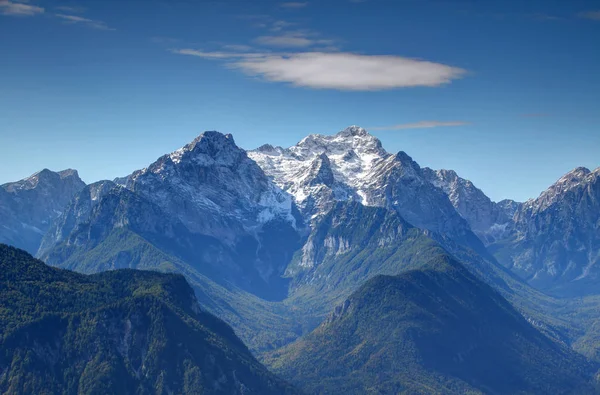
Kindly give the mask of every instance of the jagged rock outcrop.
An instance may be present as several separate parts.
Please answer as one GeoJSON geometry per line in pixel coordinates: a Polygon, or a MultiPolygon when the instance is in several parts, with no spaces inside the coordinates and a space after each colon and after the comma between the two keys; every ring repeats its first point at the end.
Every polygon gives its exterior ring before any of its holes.
{"type": "Polygon", "coordinates": [[[50,226],[53,220],[60,216],[65,207],[75,194],[85,187],[85,183],[80,179],[76,170],[69,169],[57,172],[45,169],[25,179],[0,186],[0,243],[6,243],[24,249],[33,254],[37,251],[43,236],[50,226]]]}
{"type": "Polygon", "coordinates": [[[499,261],[526,279],[531,284],[542,289],[561,294],[574,294],[597,293],[600,279],[600,167],[593,171],[580,167],[566,174],[535,199],[527,200],[514,214],[514,228],[509,238],[490,246],[499,261]]]}
{"type": "Polygon", "coordinates": [[[498,203],[494,202],[488,197],[469,180],[459,177],[454,170],[433,170],[429,168],[423,168],[423,174],[432,184],[442,189],[448,196],[452,204],[458,212],[469,224],[472,230],[486,245],[506,237],[511,226],[513,217],[520,204],[511,200],[504,200],[498,203]]]}

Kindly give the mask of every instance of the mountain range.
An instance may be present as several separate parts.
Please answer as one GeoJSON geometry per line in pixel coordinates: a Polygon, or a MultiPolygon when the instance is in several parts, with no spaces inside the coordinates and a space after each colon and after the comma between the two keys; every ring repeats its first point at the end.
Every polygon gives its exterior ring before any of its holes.
{"type": "MultiPolygon", "coordinates": [[[[453,171],[422,168],[403,152],[394,155],[386,152],[379,140],[361,128],[352,126],[335,135],[311,135],[289,148],[274,147],[268,144],[247,152],[236,146],[231,135],[206,132],[181,149],[160,158],[148,167],[116,180],[96,183],[86,187],[73,169],[56,173],[44,170],[18,182],[4,184],[0,190],[0,208],[2,215],[0,241],[22,248],[54,263],[50,250],[66,240],[81,222],[86,222],[91,210],[108,193],[124,194],[128,191],[152,205],[192,234],[216,238],[227,256],[218,266],[237,271],[236,279],[247,264],[238,262],[251,260],[250,273],[245,273],[246,288],[261,289],[270,281],[275,289],[289,258],[319,220],[339,201],[356,201],[364,205],[394,210],[412,225],[444,235],[482,254],[489,252],[500,262],[537,288],[560,295],[578,290],[593,294],[598,254],[598,176],[600,170],[576,169],[568,173],[537,198],[521,203],[508,200],[493,202],[471,182],[460,177],[453,171]],[[263,245],[278,232],[298,235],[291,244],[276,253],[263,245]]],[[[194,257],[209,253],[195,251],[194,257]]]]}
{"type": "MultiPolygon", "coordinates": [[[[340,365],[339,373],[307,374],[317,355],[326,363],[338,359],[358,338],[341,338],[335,348],[310,357],[308,351],[329,343],[322,339],[350,332],[341,322],[364,325],[381,317],[382,327],[367,328],[360,335],[370,346],[360,358],[372,356],[386,340],[376,333],[401,320],[411,330],[394,332],[393,344],[413,349],[404,361],[415,371],[389,370],[385,379],[369,377],[347,391],[374,390],[377,386],[363,387],[374,380],[387,383],[380,391],[412,391],[419,378],[441,391],[460,391],[545,393],[543,382],[568,390],[592,391],[592,366],[569,350],[573,349],[599,362],[600,348],[595,323],[600,321],[598,272],[600,211],[599,170],[575,169],[536,198],[523,203],[507,200],[495,203],[473,184],[452,171],[422,168],[404,152],[389,154],[378,139],[354,125],[334,135],[310,135],[288,149],[267,144],[249,152],[237,147],[232,136],[207,131],[184,147],[125,177],[85,185],[73,170],[55,173],[46,170],[25,180],[2,186],[0,197],[0,241],[28,250],[50,265],[88,274],[117,269],[141,269],[184,274],[203,309],[226,321],[254,354],[301,387],[316,391],[319,378],[335,384],[345,380],[341,370],[360,371],[360,366],[340,365]],[[447,348],[447,364],[458,355],[473,356],[454,370],[424,365],[426,352],[414,336],[446,343],[468,326],[478,347],[517,381],[512,387],[502,387],[498,379],[472,367],[481,364],[468,345],[458,343],[447,348]],[[343,306],[375,293],[374,284],[386,284],[385,291],[361,305],[373,307],[374,314],[350,315],[343,306]],[[397,307],[383,302],[388,299],[419,307],[426,318],[395,310],[387,323],[385,313],[397,307]],[[522,360],[523,372],[508,369],[509,361],[517,361],[519,347],[547,362],[522,360]],[[491,335],[507,339],[520,338],[507,351],[494,348],[489,339],[491,335]],[[421,306],[423,300],[448,298],[457,301],[440,307],[421,306]],[[429,270],[432,255],[442,257],[444,270],[429,270]],[[423,282],[419,288],[405,294],[407,281],[423,282]],[[551,380],[559,368],[568,370],[561,382],[551,380]],[[332,311],[342,310],[351,317],[340,321],[332,311]],[[426,327],[447,333],[449,337],[436,337],[426,327]],[[486,296],[476,304],[471,295],[486,296]],[[451,315],[465,317],[461,325],[451,315]],[[556,361],[568,361],[569,369],[556,361]]],[[[400,348],[380,357],[396,358],[400,348]]]]}

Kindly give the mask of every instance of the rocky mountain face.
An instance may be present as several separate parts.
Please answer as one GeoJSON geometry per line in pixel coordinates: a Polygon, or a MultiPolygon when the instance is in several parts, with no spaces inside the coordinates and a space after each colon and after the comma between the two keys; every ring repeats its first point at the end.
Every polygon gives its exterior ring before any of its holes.
{"type": "Polygon", "coordinates": [[[536,288],[559,295],[579,295],[598,292],[596,284],[600,278],[598,266],[600,259],[600,212],[599,169],[592,171],[585,168],[577,168],[566,174],[535,199],[531,199],[522,204],[509,200],[493,202],[469,181],[458,176],[454,171],[442,170],[433,170],[425,168],[424,173],[431,182],[445,191],[455,208],[498,260],[536,288]]]}
{"type": "MultiPolygon", "coordinates": [[[[396,211],[380,207],[365,206],[355,201],[337,202],[337,203],[314,227],[306,242],[286,270],[286,276],[291,277],[290,292],[292,296],[300,295],[303,299],[308,295],[314,295],[316,303],[322,303],[327,300],[333,300],[341,295],[346,297],[368,279],[378,274],[398,274],[423,258],[423,254],[416,254],[417,250],[438,244],[428,236],[429,231],[416,228],[404,220],[396,211]]],[[[326,306],[327,312],[334,306],[326,306]]]]}
{"type": "Polygon", "coordinates": [[[294,228],[301,225],[300,217],[295,214],[291,198],[268,179],[254,161],[247,157],[246,152],[238,147],[230,134],[224,135],[217,132],[205,132],[192,142],[181,149],[160,158],[147,168],[135,172],[126,179],[125,188],[157,204],[165,213],[178,219],[192,232],[210,235],[220,238],[228,243],[233,243],[238,235],[258,230],[266,223],[273,220],[279,220],[294,228]]]}
{"type": "Polygon", "coordinates": [[[368,281],[335,309],[318,328],[298,341],[272,353],[266,359],[271,368],[309,393],[345,393],[349,394],[380,393],[508,394],[515,393],[572,393],[589,394],[596,393],[593,383],[594,367],[574,352],[553,342],[540,333],[491,288],[479,280],[441,250],[435,247],[421,249],[427,258],[398,276],[377,276],[368,281]]]}
{"type": "Polygon", "coordinates": [[[77,171],[71,169],[55,172],[45,169],[23,180],[5,184],[0,186],[0,242],[9,244],[26,250],[31,253],[36,252],[45,233],[49,228],[53,220],[60,216],[65,207],[74,195],[85,187],[85,183],[79,178],[77,171]]]}
{"type": "Polygon", "coordinates": [[[46,266],[23,251],[0,244],[0,296],[3,303],[0,318],[0,392],[7,394],[32,393],[89,394],[278,394],[293,394],[297,392],[258,363],[228,325],[199,307],[192,290],[181,275],[170,275],[144,271],[122,270],[87,276],[46,266]]]}
{"type": "Polygon", "coordinates": [[[380,141],[360,127],[352,126],[332,136],[310,135],[294,146],[286,149],[267,145],[249,152],[249,156],[257,162],[279,187],[291,194],[302,212],[313,224],[326,214],[337,201],[353,200],[367,206],[385,207],[396,210],[405,220],[418,227],[445,234],[478,250],[483,250],[483,246],[471,230],[467,222],[457,212],[444,191],[430,182],[426,177],[426,173],[406,153],[390,154],[383,149],[380,141]]]}
{"type": "Polygon", "coordinates": [[[513,217],[520,204],[511,200],[504,200],[497,203],[492,201],[470,181],[459,177],[454,170],[433,170],[429,168],[424,168],[423,173],[430,182],[444,191],[457,211],[468,223],[477,236],[487,245],[505,237],[510,229],[513,217]]]}
{"type": "Polygon", "coordinates": [[[597,293],[597,285],[600,275],[600,168],[593,171],[583,168],[578,168],[566,174],[539,196],[524,203],[515,213],[513,231],[509,237],[489,247],[501,262],[526,279],[534,286],[557,293],[578,294],[590,292],[597,293]]]}
{"type": "MultiPolygon", "coordinates": [[[[245,152],[236,146],[231,136],[213,132],[205,132],[191,143],[173,153],[162,157],[148,167],[115,182],[105,181],[91,185],[78,194],[45,237],[38,255],[51,264],[63,266],[78,265],[77,254],[95,249],[120,229],[127,229],[168,253],[182,260],[218,281],[228,281],[269,298],[284,291],[285,283],[280,277],[293,253],[298,246],[305,229],[302,218],[290,197],[269,180],[255,162],[248,158],[245,152]]],[[[146,261],[127,259],[133,255],[125,252],[90,268],[75,267],[87,271],[105,270],[115,267],[145,267],[146,261]]]]}

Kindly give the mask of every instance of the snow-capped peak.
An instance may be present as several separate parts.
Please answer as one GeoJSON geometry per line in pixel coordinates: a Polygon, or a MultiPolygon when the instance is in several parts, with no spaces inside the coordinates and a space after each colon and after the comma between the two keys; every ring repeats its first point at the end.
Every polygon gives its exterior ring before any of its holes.
{"type": "Polygon", "coordinates": [[[369,136],[369,134],[365,129],[361,127],[356,125],[353,125],[348,127],[342,131],[338,133],[338,135],[357,136],[369,136]]]}
{"type": "Polygon", "coordinates": [[[333,135],[310,134],[295,145],[286,149],[264,145],[256,150],[248,152],[249,157],[255,160],[263,169],[280,187],[294,196],[296,202],[310,214],[324,213],[325,207],[318,207],[321,201],[328,204],[337,200],[357,199],[367,203],[360,190],[369,180],[368,176],[376,165],[393,156],[384,150],[380,141],[359,126],[351,126],[333,135]]]}
{"type": "Polygon", "coordinates": [[[357,201],[364,205],[379,207],[393,207],[408,221],[414,225],[439,232],[462,234],[469,232],[467,223],[456,211],[444,193],[425,179],[419,165],[403,152],[393,155],[384,150],[380,141],[365,130],[357,126],[352,126],[332,135],[312,134],[303,139],[296,145],[286,149],[264,146],[260,149],[248,152],[248,156],[259,164],[266,174],[273,179],[278,186],[292,195],[302,214],[313,224],[317,222],[340,201],[357,201]]]}
{"type": "Polygon", "coordinates": [[[386,156],[387,152],[383,149],[380,141],[375,137],[371,135],[364,129],[357,126],[351,126],[334,135],[328,135],[312,134],[304,138],[296,145],[287,149],[293,154],[303,159],[312,158],[321,154],[325,153],[331,158],[332,155],[342,155],[355,153],[359,157],[366,155],[375,155],[381,157],[386,156]]]}

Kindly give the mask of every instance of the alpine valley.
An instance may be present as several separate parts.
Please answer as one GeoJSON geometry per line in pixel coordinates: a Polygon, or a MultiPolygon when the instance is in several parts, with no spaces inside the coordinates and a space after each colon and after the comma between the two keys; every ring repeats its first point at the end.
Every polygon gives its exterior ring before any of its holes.
{"type": "Polygon", "coordinates": [[[22,392],[29,366],[58,391],[68,393],[104,391],[141,394],[157,388],[158,393],[226,393],[391,394],[402,393],[577,394],[600,393],[600,169],[574,168],[534,200],[493,202],[477,187],[453,171],[421,168],[406,152],[388,153],[376,137],[353,125],[333,135],[310,135],[288,149],[267,144],[248,152],[237,146],[232,136],[209,130],[177,151],[162,156],[147,167],[120,178],[85,185],[73,169],[54,173],[46,169],[24,180],[0,186],[0,241],[27,251],[55,269],[12,247],[0,247],[0,295],[14,304],[0,307],[0,392],[22,392]],[[50,306],[48,297],[60,299],[64,305],[50,306]],[[56,369],[68,369],[60,378],[56,369]],[[258,360],[280,376],[271,374],[258,360]],[[125,387],[109,387],[117,381],[125,387]]]}

